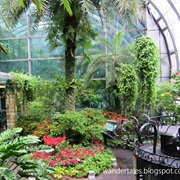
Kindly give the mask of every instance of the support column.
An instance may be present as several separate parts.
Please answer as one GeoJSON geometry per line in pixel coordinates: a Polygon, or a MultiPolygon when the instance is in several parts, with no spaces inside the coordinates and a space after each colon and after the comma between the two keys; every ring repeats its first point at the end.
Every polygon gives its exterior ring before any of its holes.
{"type": "Polygon", "coordinates": [[[17,127],[17,107],[16,98],[17,98],[16,94],[16,90],[12,91],[11,89],[7,89],[6,100],[6,106],[7,110],[6,108],[7,112],[6,110],[7,122],[7,128],[10,129],[17,127]]]}

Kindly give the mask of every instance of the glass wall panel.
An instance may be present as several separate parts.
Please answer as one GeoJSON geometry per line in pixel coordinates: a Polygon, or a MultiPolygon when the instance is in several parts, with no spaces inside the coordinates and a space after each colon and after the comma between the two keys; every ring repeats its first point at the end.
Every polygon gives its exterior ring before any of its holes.
{"type": "Polygon", "coordinates": [[[3,38],[8,38],[12,36],[13,35],[9,32],[2,19],[0,19],[0,38],[3,39],[1,38],[5,39],[3,38]]]}
{"type": "Polygon", "coordinates": [[[3,72],[20,71],[22,72],[28,73],[28,62],[26,61],[19,61],[17,62],[0,62],[0,71],[3,72]]]}
{"type": "Polygon", "coordinates": [[[0,51],[0,59],[3,60],[14,60],[27,59],[28,57],[28,48],[27,39],[11,39],[7,40],[3,40],[1,41],[7,49],[10,54],[10,56],[5,55],[5,54],[0,51]]]}
{"type": "Polygon", "coordinates": [[[51,52],[50,52],[48,44],[48,41],[45,40],[45,37],[37,37],[39,38],[35,38],[31,39],[31,58],[39,58],[56,57],[60,57],[64,55],[64,47],[62,46],[58,48],[57,48],[51,52]]]}
{"type": "Polygon", "coordinates": [[[37,61],[32,61],[32,74],[37,76],[41,76],[43,78],[47,79],[57,76],[55,75],[63,74],[64,72],[64,62],[59,60],[35,60],[37,61]]]}

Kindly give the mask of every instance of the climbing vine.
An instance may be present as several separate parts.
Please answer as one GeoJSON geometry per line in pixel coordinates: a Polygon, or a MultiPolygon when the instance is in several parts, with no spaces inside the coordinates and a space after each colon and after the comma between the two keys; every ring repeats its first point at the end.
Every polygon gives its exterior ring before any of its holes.
{"type": "Polygon", "coordinates": [[[158,75],[159,63],[159,55],[157,46],[155,44],[151,38],[145,35],[135,41],[135,52],[136,60],[135,62],[137,74],[138,75],[140,88],[139,93],[141,105],[144,111],[145,110],[146,110],[153,106],[155,102],[156,88],[156,83],[158,75]]]}
{"type": "MultiPolygon", "coordinates": [[[[27,74],[19,72],[11,72],[11,73],[14,77],[14,79],[10,79],[11,83],[9,81],[9,86],[10,90],[12,88],[11,86],[12,84],[14,89],[15,88],[19,94],[23,95],[24,93],[26,96],[27,100],[32,100],[34,95],[33,93],[35,88],[37,87],[38,81],[39,78],[35,76],[30,76],[27,74]]],[[[6,85],[7,87],[7,82],[6,85]]]]}
{"type": "Polygon", "coordinates": [[[121,66],[121,67],[117,69],[118,73],[118,85],[120,98],[121,102],[121,106],[123,111],[123,113],[126,117],[127,114],[128,113],[126,112],[131,113],[134,108],[137,99],[138,93],[138,87],[137,76],[135,70],[133,66],[129,64],[125,64],[121,66]]]}
{"type": "Polygon", "coordinates": [[[27,114],[27,104],[28,102],[33,100],[35,95],[35,88],[37,88],[38,80],[38,78],[34,76],[30,76],[21,72],[11,72],[14,78],[12,78],[6,81],[6,92],[10,91],[11,92],[16,96],[17,105],[18,109],[18,111],[20,111],[25,114],[27,114]]]}

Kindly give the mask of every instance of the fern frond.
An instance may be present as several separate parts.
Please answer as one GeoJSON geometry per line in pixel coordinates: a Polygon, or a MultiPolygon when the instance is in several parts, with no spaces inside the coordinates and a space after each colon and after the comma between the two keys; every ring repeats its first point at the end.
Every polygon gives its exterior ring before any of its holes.
{"type": "Polygon", "coordinates": [[[13,171],[9,170],[8,168],[0,167],[0,179],[3,180],[19,180],[20,178],[20,176],[13,171]]]}

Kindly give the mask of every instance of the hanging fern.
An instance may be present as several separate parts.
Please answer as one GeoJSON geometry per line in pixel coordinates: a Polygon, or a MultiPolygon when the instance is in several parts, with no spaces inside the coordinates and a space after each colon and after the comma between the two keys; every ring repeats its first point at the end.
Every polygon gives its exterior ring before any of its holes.
{"type": "Polygon", "coordinates": [[[144,110],[148,110],[151,106],[153,106],[155,102],[156,88],[156,83],[158,75],[159,63],[159,56],[158,49],[153,41],[150,37],[144,35],[135,42],[135,53],[136,59],[135,63],[138,77],[139,78],[140,90],[139,97],[140,95],[140,100],[142,107],[144,110]]]}

